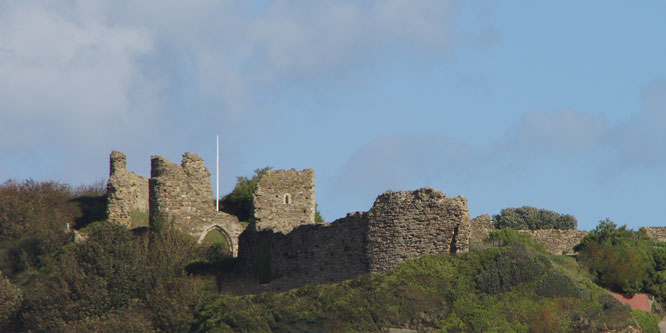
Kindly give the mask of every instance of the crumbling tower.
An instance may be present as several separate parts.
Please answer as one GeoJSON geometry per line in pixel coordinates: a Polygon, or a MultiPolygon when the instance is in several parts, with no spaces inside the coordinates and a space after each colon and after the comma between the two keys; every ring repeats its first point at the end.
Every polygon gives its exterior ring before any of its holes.
{"type": "Polygon", "coordinates": [[[131,228],[137,227],[136,222],[132,220],[132,214],[137,212],[146,214],[149,210],[148,179],[139,176],[126,170],[126,155],[117,151],[113,151],[110,155],[110,176],[107,185],[107,219],[114,223],[125,225],[131,228]]]}

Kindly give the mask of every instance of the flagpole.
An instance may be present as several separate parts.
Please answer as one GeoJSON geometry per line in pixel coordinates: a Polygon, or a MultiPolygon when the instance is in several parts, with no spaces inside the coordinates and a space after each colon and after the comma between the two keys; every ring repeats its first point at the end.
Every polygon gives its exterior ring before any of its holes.
{"type": "Polygon", "coordinates": [[[216,140],[216,191],[216,200],[215,198],[216,204],[216,211],[219,211],[219,135],[218,133],[216,140]]]}

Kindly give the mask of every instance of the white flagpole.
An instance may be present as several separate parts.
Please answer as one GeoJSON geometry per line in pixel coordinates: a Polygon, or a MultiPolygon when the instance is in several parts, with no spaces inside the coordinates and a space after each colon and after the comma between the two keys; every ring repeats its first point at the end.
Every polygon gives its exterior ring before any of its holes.
{"type": "Polygon", "coordinates": [[[219,211],[219,134],[217,135],[216,144],[216,150],[217,154],[216,161],[216,206],[216,211],[219,211]]]}

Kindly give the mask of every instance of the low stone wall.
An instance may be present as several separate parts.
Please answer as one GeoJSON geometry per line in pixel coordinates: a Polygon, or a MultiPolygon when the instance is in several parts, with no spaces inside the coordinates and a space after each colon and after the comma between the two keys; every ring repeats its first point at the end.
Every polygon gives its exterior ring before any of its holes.
{"type": "Polygon", "coordinates": [[[141,225],[134,225],[131,216],[132,211],[138,211],[146,213],[149,211],[149,182],[147,178],[141,177],[133,173],[126,170],[126,155],[117,151],[113,151],[110,155],[110,174],[107,186],[107,219],[113,223],[125,225],[132,229],[141,225]]]}
{"type": "Polygon", "coordinates": [[[646,231],[647,236],[656,240],[661,241],[666,241],[666,227],[644,227],[640,229],[642,229],[646,231]]]}
{"type": "Polygon", "coordinates": [[[581,241],[588,233],[588,231],[578,230],[546,229],[540,230],[518,230],[519,233],[529,235],[531,236],[535,243],[543,245],[546,249],[546,250],[552,254],[574,254],[573,247],[581,241]]]}

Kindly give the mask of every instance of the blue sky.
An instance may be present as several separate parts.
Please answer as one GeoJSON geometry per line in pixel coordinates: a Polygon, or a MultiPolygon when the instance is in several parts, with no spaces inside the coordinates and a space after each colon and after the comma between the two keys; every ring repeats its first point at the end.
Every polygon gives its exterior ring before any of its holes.
{"type": "Polygon", "coordinates": [[[590,229],[606,217],[631,227],[666,225],[666,19],[666,2],[647,1],[638,6],[621,1],[342,1],[314,2],[292,1],[23,1],[0,0],[0,179],[58,180],[75,186],[106,179],[111,149],[127,153],[129,169],[147,177],[151,155],[162,155],[177,163],[186,150],[201,155],[213,173],[215,168],[215,134],[221,134],[222,193],[230,192],[237,176],[248,176],[257,168],[314,168],[317,180],[317,201],[326,220],[335,220],[348,212],[369,209],[378,193],[429,186],[451,195],[467,196],[471,215],[496,214],[501,208],[528,205],[576,215],[580,229],[590,229]]]}

